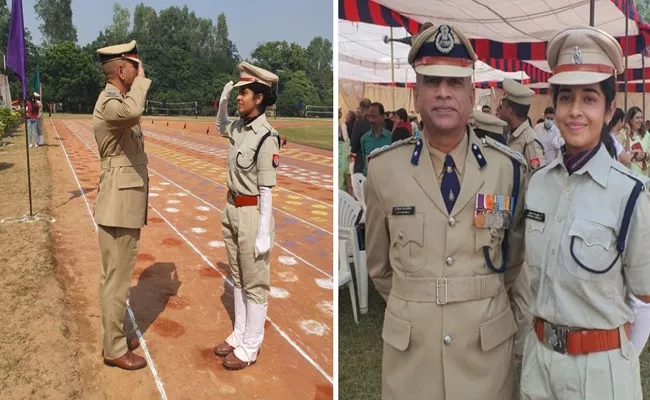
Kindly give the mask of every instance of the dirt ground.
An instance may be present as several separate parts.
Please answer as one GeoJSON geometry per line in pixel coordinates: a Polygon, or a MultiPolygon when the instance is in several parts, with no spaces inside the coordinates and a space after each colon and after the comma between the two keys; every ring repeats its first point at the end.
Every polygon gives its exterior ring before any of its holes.
{"type": "MultiPolygon", "coordinates": [[[[75,399],[82,398],[83,387],[81,379],[82,371],[77,360],[79,349],[75,324],[71,323],[72,318],[72,308],[66,293],[66,284],[58,278],[56,263],[52,251],[54,238],[49,234],[50,222],[43,220],[27,223],[10,222],[25,215],[29,210],[25,145],[25,137],[22,131],[10,139],[3,139],[9,146],[0,147],[0,220],[5,220],[0,226],[0,319],[0,399],[75,399]]],[[[48,169],[47,154],[51,148],[46,146],[30,149],[33,208],[35,214],[51,215],[51,210],[59,200],[51,198],[51,179],[48,169]]]]}
{"type": "MultiPolygon", "coordinates": [[[[144,341],[136,353],[150,358],[149,368],[131,372],[104,366],[101,359],[98,293],[100,260],[95,223],[92,216],[100,170],[90,121],[46,118],[46,147],[32,149],[32,178],[34,189],[34,212],[55,218],[54,222],[0,224],[0,327],[0,399],[190,399],[219,398],[331,400],[332,396],[333,349],[332,219],[331,152],[293,148],[286,152],[274,199],[277,249],[272,264],[272,291],[263,352],[255,366],[235,374],[225,370],[211,349],[232,330],[232,288],[226,284],[229,272],[223,244],[220,240],[220,216],[225,204],[223,140],[164,127],[147,134],[151,184],[149,225],[144,229],[131,287],[130,306],[144,341]]],[[[0,151],[0,219],[23,216],[27,208],[24,135],[19,135],[0,151]]],[[[127,334],[134,331],[126,315],[127,334]]]]}

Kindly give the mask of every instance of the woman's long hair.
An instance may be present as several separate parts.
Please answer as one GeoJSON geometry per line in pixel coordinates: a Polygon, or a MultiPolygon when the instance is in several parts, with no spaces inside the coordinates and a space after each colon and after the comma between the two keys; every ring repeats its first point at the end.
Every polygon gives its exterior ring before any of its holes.
{"type": "MultiPolygon", "coordinates": [[[[628,111],[625,119],[630,128],[632,130],[632,126],[631,122],[637,113],[643,113],[641,109],[639,107],[633,106],[628,111]]],[[[645,128],[642,121],[638,134],[643,138],[645,136],[646,132],[645,128]]],[[[635,133],[636,132],[631,132],[630,131],[631,135],[635,133]]]]}
{"type": "MultiPolygon", "coordinates": [[[[605,109],[602,111],[606,112],[611,107],[616,95],[616,84],[615,77],[613,76],[599,83],[605,97],[605,109]]],[[[613,139],[610,134],[610,130],[608,124],[604,123],[601,131],[600,140],[605,146],[608,153],[613,159],[617,159],[615,145],[613,139]]],[[[557,111],[557,101],[562,85],[552,85],[553,103],[557,111]]]]}

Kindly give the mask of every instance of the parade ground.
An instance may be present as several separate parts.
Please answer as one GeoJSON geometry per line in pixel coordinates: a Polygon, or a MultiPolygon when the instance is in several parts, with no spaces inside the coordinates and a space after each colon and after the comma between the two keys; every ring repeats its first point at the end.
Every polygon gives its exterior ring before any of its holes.
{"type": "Polygon", "coordinates": [[[20,128],[0,151],[0,189],[2,197],[0,239],[5,245],[0,258],[0,316],[0,341],[4,354],[0,362],[0,391],[12,398],[93,399],[198,399],[219,398],[272,399],[331,399],[333,395],[333,205],[332,119],[269,119],[288,144],[281,150],[277,186],[273,191],[273,213],[276,233],[271,265],[271,290],[264,342],[256,364],[242,371],[226,371],[211,350],[233,330],[232,284],[219,220],[226,203],[226,159],[229,142],[215,131],[214,119],[143,117],[142,125],[149,162],[150,192],[147,226],[143,230],[125,319],[128,331],[141,337],[141,347],[134,352],[147,358],[148,368],[131,372],[104,366],[101,355],[98,289],[100,266],[97,226],[92,216],[101,169],[90,116],[57,116],[44,118],[45,146],[30,149],[34,212],[43,218],[32,223],[12,222],[28,211],[24,131],[20,128]]]}

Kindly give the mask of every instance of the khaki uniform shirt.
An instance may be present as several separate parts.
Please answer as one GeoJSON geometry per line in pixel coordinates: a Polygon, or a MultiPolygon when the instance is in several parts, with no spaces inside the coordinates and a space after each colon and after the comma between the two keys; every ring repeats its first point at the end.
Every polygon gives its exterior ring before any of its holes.
{"type": "Polygon", "coordinates": [[[526,253],[526,259],[530,269],[532,285],[531,313],[555,324],[588,329],[613,329],[633,320],[633,315],[626,303],[626,289],[637,295],[650,295],[650,247],[647,241],[650,236],[650,195],[646,190],[641,193],[635,206],[626,242],[626,248],[611,270],[603,274],[596,274],[581,268],[571,255],[572,241],[574,254],[581,263],[594,270],[605,270],[615,259],[617,254],[616,245],[626,204],[636,180],[632,176],[648,185],[648,179],[634,174],[609,156],[602,144],[600,149],[583,168],[569,176],[561,156],[531,176],[526,199],[526,253]]]}
{"type": "Polygon", "coordinates": [[[144,141],[140,121],[151,79],[136,77],[129,93],[124,94],[109,82],[97,100],[93,115],[93,129],[101,160],[102,169],[95,209],[95,220],[99,225],[137,229],[145,225],[147,220],[148,194],[149,181],[144,141]]]}
{"type": "Polygon", "coordinates": [[[226,127],[223,135],[229,138],[231,143],[228,153],[228,177],[227,181],[229,189],[238,195],[259,196],[259,186],[272,187],[276,185],[276,169],[279,164],[279,134],[272,128],[265,115],[263,114],[246,125],[243,118],[232,122],[226,127]],[[271,135],[264,140],[260,148],[260,142],[267,133],[271,135]],[[254,157],[258,149],[257,161],[254,157]]]}
{"type": "Polygon", "coordinates": [[[365,193],[367,207],[366,226],[366,248],[368,272],[378,291],[387,302],[382,337],[384,341],[382,399],[511,399],[514,391],[513,338],[516,328],[507,290],[517,277],[523,258],[523,203],[525,173],[523,156],[489,138],[481,140],[471,131],[452,152],[461,186],[452,212],[448,213],[440,189],[444,155],[423,143],[417,166],[411,163],[418,138],[407,139],[370,154],[365,193]],[[475,228],[473,220],[478,193],[510,196],[514,190],[514,167],[520,168],[518,201],[508,233],[508,265],[505,273],[496,273],[488,268],[484,254],[484,247],[496,268],[501,266],[505,229],[475,228]],[[520,160],[514,162],[506,153],[520,160]]]}
{"type": "Polygon", "coordinates": [[[517,152],[522,153],[528,162],[529,172],[531,172],[545,165],[545,160],[543,147],[535,131],[526,120],[514,131],[509,134],[508,139],[508,146],[517,152]]]}

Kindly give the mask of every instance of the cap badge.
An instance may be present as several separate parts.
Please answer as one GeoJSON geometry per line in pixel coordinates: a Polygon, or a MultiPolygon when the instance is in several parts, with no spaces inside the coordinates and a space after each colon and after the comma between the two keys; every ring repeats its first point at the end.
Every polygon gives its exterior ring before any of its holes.
{"type": "Polygon", "coordinates": [[[454,37],[449,26],[445,25],[441,25],[437,34],[435,40],[436,47],[438,51],[444,54],[448,54],[453,50],[455,38],[454,37]]]}
{"type": "Polygon", "coordinates": [[[582,64],[582,57],[580,49],[576,46],[577,47],[574,47],[572,55],[572,64],[575,65],[582,64]]]}

